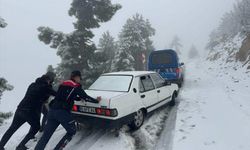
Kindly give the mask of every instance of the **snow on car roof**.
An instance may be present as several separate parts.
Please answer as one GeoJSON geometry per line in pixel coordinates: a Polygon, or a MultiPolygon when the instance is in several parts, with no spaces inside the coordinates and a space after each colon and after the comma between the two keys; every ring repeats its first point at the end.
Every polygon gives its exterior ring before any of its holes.
{"type": "Polygon", "coordinates": [[[149,71],[120,71],[122,72],[118,72],[106,73],[102,75],[127,75],[138,76],[152,73],[156,73],[157,72],[149,71]]]}

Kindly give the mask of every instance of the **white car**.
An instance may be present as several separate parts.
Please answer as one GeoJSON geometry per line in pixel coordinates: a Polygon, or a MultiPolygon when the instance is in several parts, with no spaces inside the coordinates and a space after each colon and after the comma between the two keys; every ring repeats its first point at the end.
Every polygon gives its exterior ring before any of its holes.
{"type": "Polygon", "coordinates": [[[100,103],[91,103],[83,101],[77,101],[73,107],[72,113],[75,118],[77,122],[84,123],[91,123],[96,126],[101,127],[108,127],[112,128],[116,127],[120,127],[125,124],[128,124],[132,129],[136,129],[140,128],[143,123],[145,118],[148,113],[160,107],[169,102],[170,105],[175,105],[175,99],[178,94],[178,88],[177,84],[173,84],[169,83],[162,78],[159,74],[155,72],[143,71],[130,71],[128,72],[121,72],[109,73],[101,75],[89,88],[90,89],[85,90],[88,95],[95,98],[101,95],[101,99],[100,103]]]}

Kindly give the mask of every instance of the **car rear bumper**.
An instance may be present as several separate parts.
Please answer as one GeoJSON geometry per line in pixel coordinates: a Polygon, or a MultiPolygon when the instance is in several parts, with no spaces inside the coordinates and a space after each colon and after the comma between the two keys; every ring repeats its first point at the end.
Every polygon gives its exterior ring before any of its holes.
{"type": "Polygon", "coordinates": [[[89,116],[78,114],[72,113],[72,114],[74,118],[77,122],[93,126],[96,128],[102,128],[108,129],[119,128],[126,124],[127,124],[131,123],[134,119],[134,113],[130,114],[126,116],[115,120],[102,118],[95,117],[89,116]]]}

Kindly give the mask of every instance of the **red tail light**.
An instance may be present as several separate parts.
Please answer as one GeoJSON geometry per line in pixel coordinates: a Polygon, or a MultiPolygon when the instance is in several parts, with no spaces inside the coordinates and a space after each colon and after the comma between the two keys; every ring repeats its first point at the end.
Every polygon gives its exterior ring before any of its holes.
{"type": "Polygon", "coordinates": [[[180,68],[176,68],[176,73],[179,74],[181,70],[180,68]]]}
{"type": "Polygon", "coordinates": [[[109,116],[114,117],[118,115],[117,110],[115,109],[108,109],[100,108],[96,108],[96,114],[105,116],[109,116]]]}
{"type": "Polygon", "coordinates": [[[106,116],[111,116],[111,111],[110,110],[106,110],[105,113],[106,116]]]}
{"type": "Polygon", "coordinates": [[[73,110],[74,111],[78,111],[78,109],[77,105],[73,105],[72,111],[73,110]]]}
{"type": "Polygon", "coordinates": [[[102,115],[102,109],[100,108],[96,108],[96,112],[98,115],[102,115]]]}

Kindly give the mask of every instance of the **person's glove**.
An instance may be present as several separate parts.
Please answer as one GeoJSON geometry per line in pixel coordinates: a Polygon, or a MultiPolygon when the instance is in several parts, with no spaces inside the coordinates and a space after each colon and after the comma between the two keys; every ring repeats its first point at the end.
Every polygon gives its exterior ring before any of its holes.
{"type": "Polygon", "coordinates": [[[102,96],[98,96],[97,99],[98,102],[100,102],[102,98],[100,97],[102,96]]]}

